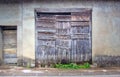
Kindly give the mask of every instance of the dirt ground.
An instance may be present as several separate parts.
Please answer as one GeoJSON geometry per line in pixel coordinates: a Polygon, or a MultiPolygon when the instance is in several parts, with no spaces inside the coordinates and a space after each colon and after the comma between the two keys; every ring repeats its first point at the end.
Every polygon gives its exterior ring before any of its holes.
{"type": "Polygon", "coordinates": [[[89,75],[117,75],[119,74],[120,76],[120,67],[110,67],[108,68],[109,67],[103,68],[94,67],[87,69],[79,69],[75,70],[71,69],[64,69],[50,68],[29,68],[14,66],[0,66],[0,76],[74,76],[89,75]]]}

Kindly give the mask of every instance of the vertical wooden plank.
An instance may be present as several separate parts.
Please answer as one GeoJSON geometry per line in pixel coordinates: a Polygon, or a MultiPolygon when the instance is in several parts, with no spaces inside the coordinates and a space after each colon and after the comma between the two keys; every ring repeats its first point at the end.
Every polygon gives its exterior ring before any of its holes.
{"type": "Polygon", "coordinates": [[[79,40],[76,40],[77,44],[76,42],[76,62],[79,62],[79,51],[80,53],[79,48],[79,40]]]}
{"type": "Polygon", "coordinates": [[[92,60],[92,9],[90,12],[90,16],[89,29],[89,33],[90,31],[89,38],[89,58],[88,56],[89,60],[93,61],[92,60]]]}
{"type": "Polygon", "coordinates": [[[54,59],[55,49],[55,41],[54,34],[56,31],[54,27],[55,27],[55,16],[53,15],[40,15],[40,18],[37,19],[36,24],[37,38],[38,42],[37,40],[38,46],[37,44],[38,50],[35,52],[37,52],[36,56],[38,57],[35,57],[39,59],[41,63],[46,64],[52,63],[50,62],[54,59]]]}
{"type": "Polygon", "coordinates": [[[76,63],[76,56],[77,58],[76,54],[77,48],[76,49],[77,42],[78,41],[74,40],[74,60],[76,63]]]}
{"type": "Polygon", "coordinates": [[[69,36],[70,38],[70,23],[65,20],[70,20],[70,17],[66,15],[67,16],[63,15],[60,15],[59,17],[59,15],[55,18],[58,18],[55,20],[59,21],[57,23],[56,30],[57,28],[57,34],[56,32],[58,42],[56,43],[56,47],[57,45],[60,49],[60,51],[58,50],[60,54],[59,55],[61,56],[60,61],[65,60],[65,61],[69,61],[70,59],[70,51],[71,45],[70,40],[69,36]]]}
{"type": "MultiPolygon", "coordinates": [[[[85,40],[87,39],[85,38],[90,39],[88,38],[92,36],[89,35],[90,33],[89,29],[90,31],[90,24],[87,22],[91,22],[90,19],[90,13],[85,12],[81,13],[83,12],[79,13],[75,12],[77,13],[72,13],[72,17],[71,20],[75,22],[73,22],[72,22],[71,26],[72,24],[72,38],[74,38],[77,42],[76,46],[74,46],[74,49],[76,49],[76,53],[77,55],[76,59],[78,62],[83,61],[81,62],[88,61],[89,61],[88,58],[89,55],[88,54],[89,51],[90,53],[89,46],[91,40],[85,40]],[[76,22],[74,21],[78,21],[76,22]],[[88,35],[89,37],[87,37],[88,35]]],[[[72,50],[73,52],[73,49],[72,50]]]]}

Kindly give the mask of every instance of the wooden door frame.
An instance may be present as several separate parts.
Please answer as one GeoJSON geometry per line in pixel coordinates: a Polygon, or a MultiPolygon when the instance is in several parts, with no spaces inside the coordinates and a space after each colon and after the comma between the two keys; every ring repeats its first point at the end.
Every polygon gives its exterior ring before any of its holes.
{"type": "MultiPolygon", "coordinates": [[[[1,25],[0,28],[1,26],[1,31],[6,30],[16,30],[17,33],[17,25],[1,25]]],[[[3,44],[3,39],[4,41],[3,36],[3,32],[2,35],[2,55],[1,53],[2,57],[1,55],[2,59],[1,61],[2,61],[3,64],[4,62],[4,57],[3,44]]],[[[16,48],[16,56],[17,54],[17,46],[16,48]]],[[[17,36],[16,35],[16,37],[17,37],[17,36]]]]}
{"type": "Polygon", "coordinates": [[[73,13],[78,12],[76,13],[84,12],[88,13],[90,16],[90,32],[91,40],[90,38],[91,42],[90,40],[91,44],[91,59],[90,63],[92,63],[92,9],[90,8],[35,8],[34,12],[35,20],[35,60],[36,58],[37,43],[37,38],[36,40],[37,36],[36,27],[36,23],[37,13],[73,13]]]}
{"type": "Polygon", "coordinates": [[[36,8],[35,10],[35,14],[37,12],[45,13],[43,12],[48,13],[57,13],[60,12],[58,13],[69,12],[92,12],[92,9],[90,8],[36,8]]]}

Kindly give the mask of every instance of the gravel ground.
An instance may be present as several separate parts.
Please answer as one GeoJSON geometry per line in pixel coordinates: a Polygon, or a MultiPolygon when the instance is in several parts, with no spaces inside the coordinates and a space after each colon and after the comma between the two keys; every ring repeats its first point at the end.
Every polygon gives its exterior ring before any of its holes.
{"type": "Polygon", "coordinates": [[[0,76],[83,76],[87,75],[85,76],[90,75],[120,75],[120,67],[116,67],[104,68],[97,68],[83,69],[74,70],[68,69],[70,70],[66,69],[62,69],[50,68],[28,68],[13,66],[0,66],[0,76]]]}

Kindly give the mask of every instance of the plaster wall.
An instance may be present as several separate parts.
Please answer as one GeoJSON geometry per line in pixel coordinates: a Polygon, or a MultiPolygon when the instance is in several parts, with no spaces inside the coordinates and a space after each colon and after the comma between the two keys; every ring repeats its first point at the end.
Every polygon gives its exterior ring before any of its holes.
{"type": "MultiPolygon", "coordinates": [[[[95,0],[90,1],[72,0],[61,0],[63,1],[57,0],[45,0],[39,1],[36,0],[32,1],[28,1],[30,2],[24,1],[23,4],[23,8],[24,6],[23,13],[23,44],[23,52],[25,52],[24,56],[30,57],[34,59],[35,57],[34,58],[35,52],[34,54],[35,48],[35,29],[34,10],[36,8],[92,8],[93,12],[92,10],[92,53],[93,61],[96,62],[98,61],[100,64],[99,59],[101,57],[107,58],[105,57],[110,56],[120,56],[120,24],[119,26],[120,18],[120,2],[118,1],[93,1],[95,0]],[[26,53],[31,53],[31,55],[29,54],[26,53]]],[[[112,57],[111,60],[113,59],[112,57]]]]}
{"type": "MultiPolygon", "coordinates": [[[[20,54],[25,58],[35,60],[35,22],[34,9],[37,8],[92,8],[92,52],[93,62],[100,62],[101,59],[99,58],[103,57],[106,59],[107,56],[118,57],[119,60],[120,58],[120,23],[119,25],[120,19],[120,1],[111,1],[113,0],[108,1],[104,1],[90,0],[92,1],[84,0],[45,0],[23,0],[25,1],[18,3],[20,4],[14,3],[16,4],[9,3],[11,4],[1,4],[0,7],[0,25],[18,25],[18,55],[20,54]]],[[[109,59],[112,60],[113,58],[109,59]]]]}
{"type": "MultiPolygon", "coordinates": [[[[20,57],[22,56],[22,9],[21,2],[16,0],[10,0],[8,1],[4,0],[0,0],[0,26],[17,26],[17,56],[20,57]]],[[[0,53],[0,57],[3,57],[3,55],[1,54],[0,53]]],[[[1,44],[0,47],[1,49],[1,44]]],[[[2,52],[3,54],[3,51],[1,51],[2,52]]],[[[1,38],[1,34],[0,36],[1,38]]]]}

